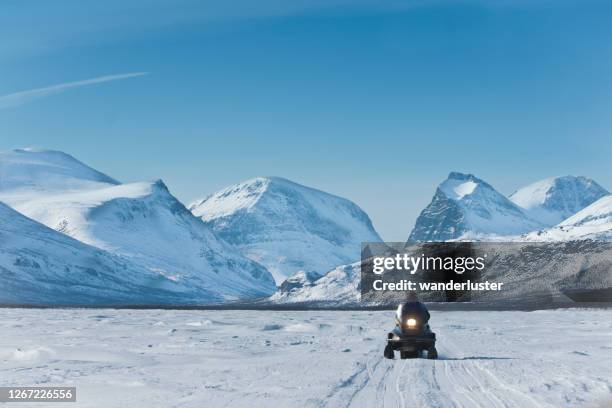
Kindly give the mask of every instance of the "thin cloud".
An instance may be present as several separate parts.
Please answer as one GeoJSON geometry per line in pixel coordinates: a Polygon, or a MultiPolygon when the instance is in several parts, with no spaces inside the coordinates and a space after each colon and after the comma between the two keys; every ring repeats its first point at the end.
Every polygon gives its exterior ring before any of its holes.
{"type": "Polygon", "coordinates": [[[129,73],[110,75],[83,80],[71,82],[40,88],[23,91],[4,95],[0,95],[0,109],[4,109],[22,105],[38,99],[63,92],[70,89],[85,86],[142,76],[147,75],[149,72],[135,72],[133,73],[129,73]]]}

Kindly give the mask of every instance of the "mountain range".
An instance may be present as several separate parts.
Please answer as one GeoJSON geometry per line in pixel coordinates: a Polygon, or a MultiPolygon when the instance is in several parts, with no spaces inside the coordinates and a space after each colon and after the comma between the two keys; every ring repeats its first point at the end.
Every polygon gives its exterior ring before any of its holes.
{"type": "MultiPolygon", "coordinates": [[[[62,152],[29,149],[0,152],[0,283],[5,291],[0,303],[16,304],[208,304],[268,297],[272,302],[353,302],[358,299],[360,251],[362,242],[381,242],[366,212],[349,200],[278,177],[259,177],[227,187],[185,207],[161,180],[124,184],[62,152]]],[[[500,241],[525,241],[612,240],[612,196],[596,182],[585,177],[563,176],[535,182],[506,197],[488,183],[471,174],[452,172],[437,188],[430,203],[420,214],[407,242],[462,240],[500,241]]]]}
{"type": "MultiPolygon", "coordinates": [[[[612,195],[594,181],[584,177],[566,176],[546,179],[527,186],[506,197],[489,184],[471,174],[452,172],[437,188],[430,204],[421,212],[409,237],[408,243],[430,241],[466,240],[470,241],[517,242],[539,242],[585,240],[612,241],[612,195]]],[[[333,306],[359,303],[360,263],[335,267],[322,277],[314,279],[299,275],[291,278],[291,285],[285,285],[270,298],[272,302],[333,306]]],[[[590,271],[586,269],[568,271],[555,266],[554,259],[562,256],[563,246],[554,250],[551,259],[541,261],[540,271],[532,281],[527,281],[525,276],[513,279],[517,282],[530,282],[531,287],[559,282],[576,282],[597,276],[595,280],[601,284],[610,283],[610,276],[603,280],[600,270],[590,271]]],[[[507,263],[498,268],[496,278],[503,276],[512,277],[516,275],[513,264],[507,263]]],[[[587,244],[582,245],[582,251],[593,251],[592,255],[601,252],[600,246],[587,244]]]]}
{"type": "MultiPolygon", "coordinates": [[[[537,182],[518,190],[509,197],[504,196],[488,183],[471,174],[452,172],[438,187],[430,204],[421,212],[409,237],[409,242],[461,240],[522,240],[525,234],[540,232],[540,237],[553,236],[543,232],[564,223],[569,218],[610,194],[594,181],[583,177],[567,176],[547,179],[537,182]]],[[[574,239],[580,239],[580,234],[574,234],[574,239]]]]}
{"type": "Polygon", "coordinates": [[[58,152],[27,150],[17,150],[3,153],[0,169],[0,200],[27,217],[83,243],[119,257],[137,268],[131,268],[124,278],[139,281],[142,270],[151,272],[173,284],[174,291],[191,293],[182,303],[204,304],[264,296],[274,292],[275,286],[272,276],[263,266],[243,256],[232,246],[220,239],[199,219],[183,206],[169,191],[162,181],[122,184],[107,176],[90,168],[68,155],[58,152]]]}

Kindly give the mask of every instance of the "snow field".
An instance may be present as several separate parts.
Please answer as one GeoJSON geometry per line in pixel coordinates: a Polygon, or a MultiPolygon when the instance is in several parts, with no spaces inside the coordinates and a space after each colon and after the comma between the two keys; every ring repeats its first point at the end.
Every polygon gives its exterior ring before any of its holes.
{"type": "Polygon", "coordinates": [[[431,326],[438,336],[439,360],[386,360],[382,358],[386,332],[393,327],[393,311],[313,311],[291,312],[267,311],[229,311],[0,309],[0,386],[60,385],[77,387],[77,403],[53,405],[71,407],[243,407],[264,406],[287,407],[581,407],[606,406],[612,399],[612,310],[573,309],[529,312],[432,312],[431,326]]]}

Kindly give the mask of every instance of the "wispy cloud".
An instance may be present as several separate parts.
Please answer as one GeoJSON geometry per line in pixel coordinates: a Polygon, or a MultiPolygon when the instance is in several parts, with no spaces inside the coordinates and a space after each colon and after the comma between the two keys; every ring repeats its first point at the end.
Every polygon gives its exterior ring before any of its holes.
{"type": "Polygon", "coordinates": [[[18,106],[42,98],[59,93],[63,92],[70,89],[84,86],[125,79],[147,75],[149,72],[135,72],[133,73],[129,73],[110,75],[83,80],[65,83],[39,88],[3,95],[0,95],[0,109],[3,109],[18,106]]]}

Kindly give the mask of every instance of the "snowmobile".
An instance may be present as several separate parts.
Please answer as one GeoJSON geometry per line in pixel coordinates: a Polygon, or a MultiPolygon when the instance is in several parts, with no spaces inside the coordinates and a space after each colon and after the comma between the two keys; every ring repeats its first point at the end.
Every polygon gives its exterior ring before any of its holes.
{"type": "Polygon", "coordinates": [[[430,329],[428,322],[430,316],[425,306],[419,302],[407,302],[399,305],[396,314],[396,327],[387,335],[387,344],[384,350],[384,357],[390,359],[394,359],[394,351],[399,351],[401,359],[421,357],[426,350],[428,359],[436,359],[438,356],[435,346],[436,336],[430,329]]]}

